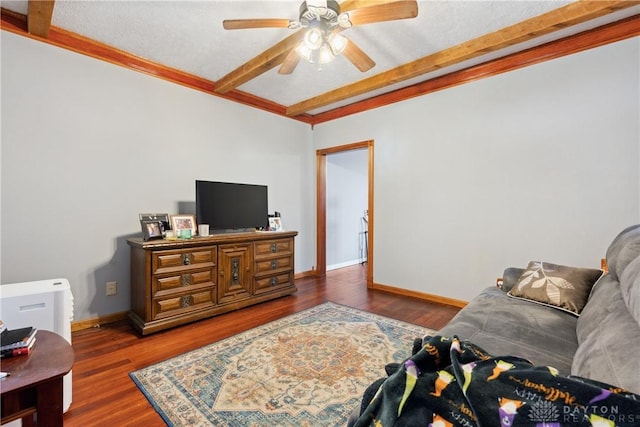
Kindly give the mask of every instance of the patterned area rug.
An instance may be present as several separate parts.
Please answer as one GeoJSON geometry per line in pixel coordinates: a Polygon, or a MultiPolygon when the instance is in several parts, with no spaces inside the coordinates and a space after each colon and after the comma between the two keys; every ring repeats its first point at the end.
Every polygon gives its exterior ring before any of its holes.
{"type": "Polygon", "coordinates": [[[170,426],[332,426],[344,425],[353,409],[358,406],[365,388],[377,379],[386,376],[384,366],[392,361],[400,362],[410,356],[413,340],[434,332],[429,329],[332,303],[320,305],[129,374],[165,421],[170,426]]]}

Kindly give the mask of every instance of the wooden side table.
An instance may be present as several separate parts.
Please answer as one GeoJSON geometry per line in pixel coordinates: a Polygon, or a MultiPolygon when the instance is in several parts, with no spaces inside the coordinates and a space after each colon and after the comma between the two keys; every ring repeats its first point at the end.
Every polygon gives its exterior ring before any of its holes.
{"type": "Polygon", "coordinates": [[[1,359],[0,368],[3,372],[8,372],[10,375],[0,380],[1,408],[1,424],[22,418],[22,426],[35,426],[34,415],[37,414],[37,425],[46,426],[63,426],[63,376],[71,370],[74,360],[74,353],[72,347],[64,338],[50,331],[39,330],[36,335],[36,341],[30,355],[1,359]]]}

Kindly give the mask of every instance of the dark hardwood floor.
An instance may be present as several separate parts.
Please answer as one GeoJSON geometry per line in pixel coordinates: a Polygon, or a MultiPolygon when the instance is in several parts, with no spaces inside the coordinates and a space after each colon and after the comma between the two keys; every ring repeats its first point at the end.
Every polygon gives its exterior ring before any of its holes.
{"type": "Polygon", "coordinates": [[[458,308],[378,291],[367,291],[365,277],[366,267],[358,265],[329,272],[325,278],[306,278],[295,281],[299,291],[292,295],[141,338],[125,321],[73,333],[72,339],[76,362],[73,367],[73,401],[69,411],[64,416],[65,427],[106,425],[117,426],[133,425],[140,426],[164,426],[164,422],[127,374],[136,370],[316,305],[329,301],[341,304],[434,329],[440,329],[458,312],[458,308]]]}

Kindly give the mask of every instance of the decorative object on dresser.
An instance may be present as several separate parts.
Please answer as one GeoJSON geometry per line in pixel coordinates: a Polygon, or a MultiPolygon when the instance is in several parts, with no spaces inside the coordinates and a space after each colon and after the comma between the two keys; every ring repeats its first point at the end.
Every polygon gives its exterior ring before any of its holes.
{"type": "Polygon", "coordinates": [[[284,231],[284,230],[281,217],[279,212],[276,211],[273,215],[269,215],[269,230],[272,231],[284,231]]]}
{"type": "Polygon", "coordinates": [[[145,241],[139,237],[127,240],[131,250],[131,310],[128,315],[134,327],[143,335],[216,315],[294,293],[296,289],[294,282],[294,239],[296,231],[265,233],[252,232],[217,234],[185,240],[163,240],[145,241]]]}
{"type": "Polygon", "coordinates": [[[155,220],[140,220],[143,235],[143,239],[146,241],[157,239],[163,239],[163,231],[162,222],[155,220]]]}
{"type": "Polygon", "coordinates": [[[348,417],[368,384],[385,373],[384,365],[390,362],[398,363],[410,356],[411,346],[415,339],[434,332],[426,328],[329,302],[282,318],[209,345],[133,372],[129,375],[169,426],[177,426],[305,426],[332,426],[345,425],[348,417]]]}
{"type": "Polygon", "coordinates": [[[169,214],[165,213],[139,213],[139,221],[157,221],[161,222],[162,226],[162,231],[170,230],[171,228],[170,219],[169,214]]]}
{"type": "Polygon", "coordinates": [[[184,237],[189,238],[196,235],[197,229],[196,219],[195,215],[189,214],[181,214],[177,215],[171,215],[171,226],[175,233],[177,237],[184,237]],[[185,229],[189,231],[188,236],[184,234],[185,229]]]}

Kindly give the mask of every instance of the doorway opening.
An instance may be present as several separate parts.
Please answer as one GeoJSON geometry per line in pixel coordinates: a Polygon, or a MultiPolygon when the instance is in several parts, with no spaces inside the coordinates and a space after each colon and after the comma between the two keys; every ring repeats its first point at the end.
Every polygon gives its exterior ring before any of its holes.
{"type": "Polygon", "coordinates": [[[321,276],[326,275],[327,269],[326,249],[327,243],[327,155],[344,152],[352,150],[367,149],[367,160],[368,166],[367,170],[368,180],[367,190],[368,194],[367,209],[367,213],[368,217],[366,233],[364,233],[365,239],[367,275],[366,281],[368,289],[373,287],[373,251],[374,217],[373,169],[374,149],[373,140],[369,140],[350,144],[318,150],[316,151],[317,173],[316,179],[317,187],[317,224],[316,275],[321,276]]]}

